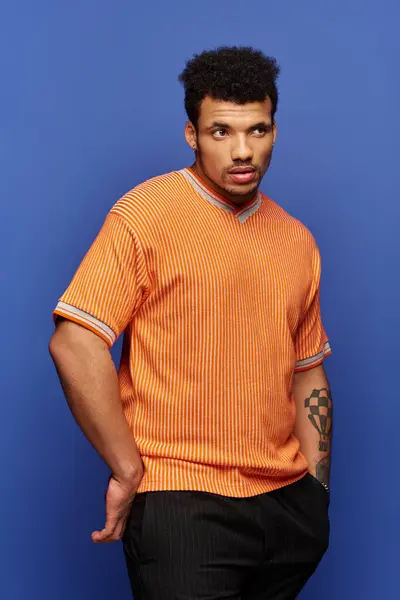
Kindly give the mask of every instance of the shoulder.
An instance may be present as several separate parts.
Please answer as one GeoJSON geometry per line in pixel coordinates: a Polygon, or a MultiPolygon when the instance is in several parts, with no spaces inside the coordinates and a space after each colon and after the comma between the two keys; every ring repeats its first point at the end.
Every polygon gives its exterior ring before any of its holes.
{"type": "Polygon", "coordinates": [[[271,224],[273,226],[279,229],[283,235],[285,235],[290,243],[298,247],[300,246],[305,249],[308,249],[311,253],[318,252],[318,247],[315,239],[311,231],[297,218],[288,213],[284,208],[275,201],[263,194],[263,212],[271,224]]]}
{"type": "Polygon", "coordinates": [[[186,184],[186,180],[180,171],[174,171],[169,173],[157,176],[146,181],[133,188],[125,194],[115,203],[109,214],[119,215],[130,226],[137,232],[160,221],[165,214],[169,213],[184,189],[186,184]]]}

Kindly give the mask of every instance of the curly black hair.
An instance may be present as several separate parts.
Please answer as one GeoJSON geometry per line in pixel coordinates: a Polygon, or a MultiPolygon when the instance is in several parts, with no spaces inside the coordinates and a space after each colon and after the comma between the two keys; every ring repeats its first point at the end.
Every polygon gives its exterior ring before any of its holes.
{"type": "Polygon", "coordinates": [[[179,81],[185,88],[185,107],[189,120],[197,127],[201,102],[207,95],[216,100],[231,101],[242,105],[250,102],[264,101],[268,96],[272,103],[272,117],[274,117],[278,102],[278,92],[276,83],[280,70],[275,58],[265,56],[262,52],[246,46],[242,47],[234,46],[222,46],[212,50],[207,50],[195,56],[186,63],[186,67],[179,77],[179,81]]]}

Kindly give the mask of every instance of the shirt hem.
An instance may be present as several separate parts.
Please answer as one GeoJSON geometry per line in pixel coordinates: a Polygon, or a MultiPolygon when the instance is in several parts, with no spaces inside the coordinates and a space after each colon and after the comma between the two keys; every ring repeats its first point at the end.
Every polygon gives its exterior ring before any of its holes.
{"type": "Polygon", "coordinates": [[[285,477],[284,479],[276,480],[269,479],[262,482],[259,480],[254,483],[234,485],[230,484],[219,484],[215,482],[204,481],[201,484],[187,481],[179,484],[168,483],[162,480],[147,480],[139,486],[137,493],[164,491],[196,491],[231,497],[252,497],[271,492],[295,483],[303,478],[307,473],[309,469],[306,469],[292,477],[285,477]]]}

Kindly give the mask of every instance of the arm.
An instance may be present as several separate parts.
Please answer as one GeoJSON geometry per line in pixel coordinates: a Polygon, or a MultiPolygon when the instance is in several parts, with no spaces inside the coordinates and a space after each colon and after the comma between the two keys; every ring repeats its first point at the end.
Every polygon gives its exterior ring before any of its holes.
{"type": "Polygon", "coordinates": [[[119,392],[119,386],[116,370],[106,343],[97,335],[75,323],[63,320],[59,323],[49,345],[49,350],[54,362],[70,409],[76,421],[88,439],[115,475],[123,479],[134,477],[141,469],[141,459],[131,431],[123,413],[119,392]]]}
{"type": "Polygon", "coordinates": [[[73,415],[83,432],[110,469],[112,473],[108,492],[107,521],[105,529],[100,533],[96,532],[92,535],[93,541],[112,541],[121,537],[129,508],[143,473],[143,465],[134,438],[124,415],[120,399],[117,373],[107,345],[99,336],[81,326],[70,321],[59,320],[49,345],[49,350],[55,364],[68,404],[73,415]]]}
{"type": "Polygon", "coordinates": [[[295,373],[293,385],[293,394],[296,406],[296,421],[294,433],[300,443],[300,450],[307,459],[310,473],[316,477],[324,486],[329,486],[332,430],[332,413],[333,409],[329,385],[322,364],[311,369],[295,373]]]}
{"type": "Polygon", "coordinates": [[[105,542],[121,539],[139,483],[142,478],[144,469],[134,437],[125,417],[121,401],[118,377],[109,350],[115,341],[132,321],[150,292],[151,284],[144,247],[132,225],[135,215],[128,201],[122,200],[108,214],[100,231],[77,269],[72,280],[54,310],[54,318],[58,326],[51,340],[49,349],[57,370],[70,408],[81,429],[111,470],[106,497],[106,522],[103,531],[92,532],[92,541],[105,542]]]}

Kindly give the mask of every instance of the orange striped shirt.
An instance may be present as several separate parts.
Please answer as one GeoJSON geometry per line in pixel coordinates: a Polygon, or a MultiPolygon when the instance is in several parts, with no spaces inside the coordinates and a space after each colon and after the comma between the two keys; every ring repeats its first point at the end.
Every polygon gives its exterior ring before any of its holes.
{"type": "Polygon", "coordinates": [[[238,497],[252,496],[278,488],[300,479],[307,470],[307,463],[294,436],[295,408],[292,392],[293,372],[317,366],[331,351],[321,320],[319,298],[320,274],[320,255],[313,237],[306,227],[261,192],[248,204],[239,208],[210,189],[188,168],[152,179],[136,187],[117,202],[107,216],[103,226],[55,309],[55,314],[73,320],[102,337],[110,347],[123,331],[124,337],[119,374],[121,398],[125,414],[142,457],[146,471],[137,492],[163,490],[197,490],[238,497]]]}

